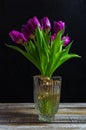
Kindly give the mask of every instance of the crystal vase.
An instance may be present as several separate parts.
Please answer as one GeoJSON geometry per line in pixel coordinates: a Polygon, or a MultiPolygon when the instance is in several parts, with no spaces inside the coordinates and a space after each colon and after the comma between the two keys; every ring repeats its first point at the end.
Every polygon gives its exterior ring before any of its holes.
{"type": "Polygon", "coordinates": [[[37,110],[39,118],[40,121],[49,122],[54,120],[55,118],[55,114],[57,113],[59,105],[60,99],[61,82],[61,77],[59,76],[55,76],[51,78],[42,76],[43,75],[38,75],[33,77],[34,89],[34,97],[35,109],[37,110]]]}

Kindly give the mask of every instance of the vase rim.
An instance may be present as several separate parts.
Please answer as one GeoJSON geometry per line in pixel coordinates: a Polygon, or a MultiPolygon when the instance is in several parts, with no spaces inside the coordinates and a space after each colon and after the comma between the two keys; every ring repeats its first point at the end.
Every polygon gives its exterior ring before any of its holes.
{"type": "Polygon", "coordinates": [[[34,75],[33,78],[40,77],[38,78],[42,77],[40,78],[46,78],[51,79],[58,78],[62,80],[62,76],[57,75],[59,76],[54,75],[50,77],[41,75],[34,75]]]}

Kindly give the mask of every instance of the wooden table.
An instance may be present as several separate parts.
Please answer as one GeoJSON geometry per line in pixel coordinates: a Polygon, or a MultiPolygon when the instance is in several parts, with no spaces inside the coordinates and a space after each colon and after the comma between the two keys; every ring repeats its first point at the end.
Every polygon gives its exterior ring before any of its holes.
{"type": "Polygon", "coordinates": [[[34,104],[32,103],[0,103],[0,130],[86,130],[86,104],[84,103],[60,103],[59,110],[57,114],[56,113],[55,121],[50,123],[45,123],[41,122],[38,120],[38,116],[35,109],[34,108],[34,104]]]}

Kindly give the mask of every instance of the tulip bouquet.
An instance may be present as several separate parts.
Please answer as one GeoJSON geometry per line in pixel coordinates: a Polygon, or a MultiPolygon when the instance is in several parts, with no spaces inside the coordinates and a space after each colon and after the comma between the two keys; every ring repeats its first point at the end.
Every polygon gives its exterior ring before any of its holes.
{"type": "Polygon", "coordinates": [[[71,49],[72,42],[70,42],[70,38],[68,35],[64,35],[65,31],[65,22],[61,21],[54,21],[53,25],[53,29],[54,33],[52,33],[52,30],[50,21],[48,17],[44,17],[39,21],[35,15],[34,17],[29,19],[25,25],[22,25],[21,30],[21,32],[14,30],[12,30],[9,34],[11,38],[13,41],[14,42],[18,44],[22,44],[20,45],[24,47],[22,49],[20,46],[10,45],[7,44],[7,46],[16,50],[19,52],[31,62],[38,68],[41,74],[41,75],[51,77],[56,69],[62,65],[65,62],[70,59],[75,57],[77,58],[81,57],[78,55],[73,53],[69,53],[70,47],[71,49]]]}

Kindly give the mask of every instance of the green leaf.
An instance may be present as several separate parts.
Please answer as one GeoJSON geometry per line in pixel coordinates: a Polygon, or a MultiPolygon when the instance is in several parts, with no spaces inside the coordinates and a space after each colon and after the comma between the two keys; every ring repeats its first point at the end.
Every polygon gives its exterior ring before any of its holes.
{"type": "Polygon", "coordinates": [[[65,30],[60,30],[57,34],[56,39],[55,37],[55,41],[57,41],[58,42],[59,40],[60,42],[64,31],[65,30]]]}
{"type": "Polygon", "coordinates": [[[41,63],[42,53],[42,35],[41,37],[42,33],[39,28],[36,28],[35,37],[35,41],[34,39],[35,45],[36,47],[38,52],[40,65],[41,67],[41,73],[43,73],[42,62],[41,63]]]}
{"type": "Polygon", "coordinates": [[[39,64],[37,64],[35,59],[33,57],[28,51],[28,53],[22,49],[16,46],[12,45],[10,45],[6,44],[6,46],[19,52],[20,53],[31,62],[40,70],[39,64]]]}
{"type": "Polygon", "coordinates": [[[59,52],[54,55],[54,56],[50,58],[50,61],[47,68],[46,73],[47,76],[51,77],[51,76],[57,67],[61,57],[63,53],[59,51],[59,52]]]}
{"type": "Polygon", "coordinates": [[[57,34],[57,35],[54,41],[51,42],[51,48],[53,52],[54,55],[55,53],[62,50],[62,46],[63,42],[61,39],[63,32],[63,30],[60,30],[57,34]]]}
{"type": "Polygon", "coordinates": [[[63,64],[63,63],[72,58],[80,58],[80,56],[76,54],[66,54],[66,56],[63,51],[59,57],[60,58],[56,60],[55,65],[54,67],[53,65],[53,68],[50,74],[50,77],[52,75],[55,70],[63,64]],[[61,55],[63,55],[64,53],[64,56],[61,55]],[[57,62],[57,63],[56,64],[56,62],[57,62]]]}
{"type": "Polygon", "coordinates": [[[56,61],[56,59],[59,59],[60,53],[59,51],[58,55],[55,54],[50,56],[50,58],[49,62],[47,66],[46,73],[47,76],[50,76],[51,71],[52,71],[56,61]]]}
{"type": "Polygon", "coordinates": [[[67,61],[68,60],[72,58],[81,58],[79,55],[70,53],[71,54],[67,54],[62,57],[60,61],[60,65],[67,61]]]}
{"type": "Polygon", "coordinates": [[[44,74],[45,72],[46,66],[45,65],[46,63],[49,59],[49,55],[48,51],[49,53],[48,43],[46,43],[45,38],[44,38],[42,30],[39,29],[41,28],[37,28],[35,33],[36,37],[35,43],[40,57],[41,73],[44,74]]]}
{"type": "Polygon", "coordinates": [[[54,71],[63,64],[63,63],[72,58],[80,58],[80,56],[76,54],[68,54],[69,49],[71,45],[67,47],[66,50],[64,50],[60,51],[53,55],[55,56],[51,57],[50,61],[47,68],[46,73],[47,76],[51,77],[54,71]]]}
{"type": "Polygon", "coordinates": [[[62,50],[65,51],[66,54],[68,54],[73,42],[70,43],[62,50]]]}

